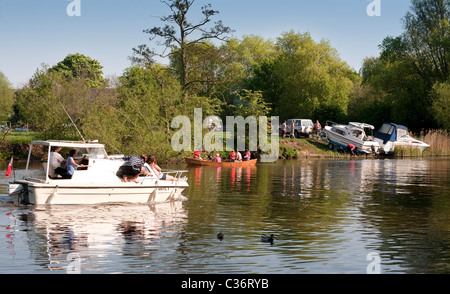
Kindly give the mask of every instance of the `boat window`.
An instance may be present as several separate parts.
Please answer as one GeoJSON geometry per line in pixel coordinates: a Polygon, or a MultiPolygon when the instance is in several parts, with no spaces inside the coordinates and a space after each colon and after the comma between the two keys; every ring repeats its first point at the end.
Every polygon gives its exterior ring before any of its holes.
{"type": "Polygon", "coordinates": [[[342,135],[345,135],[345,132],[343,130],[335,128],[334,126],[332,129],[332,131],[342,135]]]}
{"type": "Polygon", "coordinates": [[[390,135],[393,133],[394,129],[395,128],[391,125],[387,124],[383,124],[379,131],[379,132],[390,135]]]}
{"type": "Polygon", "coordinates": [[[107,155],[104,149],[102,148],[87,148],[88,154],[89,152],[89,157],[92,159],[98,159],[107,158],[107,155]]]}
{"type": "Polygon", "coordinates": [[[402,138],[400,137],[406,136],[408,135],[408,131],[404,129],[398,128],[397,129],[397,139],[402,138]]]}

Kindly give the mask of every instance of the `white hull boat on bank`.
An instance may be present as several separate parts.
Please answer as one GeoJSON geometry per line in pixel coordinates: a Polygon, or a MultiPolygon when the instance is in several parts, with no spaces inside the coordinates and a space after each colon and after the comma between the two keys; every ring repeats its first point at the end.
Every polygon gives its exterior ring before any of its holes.
{"type": "Polygon", "coordinates": [[[355,122],[351,122],[347,125],[333,123],[330,127],[329,125],[325,126],[324,130],[330,149],[341,150],[346,150],[349,145],[353,145],[355,148],[354,152],[361,154],[371,154],[373,153],[378,154],[380,151],[380,146],[378,142],[374,141],[374,137],[366,135],[365,129],[373,130],[375,128],[373,126],[368,124],[355,122]]]}
{"type": "Polygon", "coordinates": [[[384,123],[374,136],[375,141],[379,142],[380,145],[383,149],[386,154],[390,154],[393,153],[396,147],[404,148],[419,149],[421,152],[430,147],[430,145],[416,139],[412,138],[409,134],[408,128],[404,126],[392,123],[384,123]]]}
{"type": "Polygon", "coordinates": [[[14,203],[39,205],[52,204],[90,204],[120,202],[155,204],[161,202],[185,200],[181,193],[188,185],[185,178],[181,178],[183,171],[164,171],[164,173],[172,174],[175,180],[162,180],[154,174],[147,164],[145,164],[148,175],[139,177],[138,182],[124,182],[115,174],[124,163],[123,156],[108,156],[103,144],[94,143],[59,141],[35,141],[31,143],[26,170],[26,175],[21,179],[16,179],[9,183],[9,194],[14,203]],[[65,148],[76,149],[78,158],[84,158],[86,167],[75,171],[71,179],[65,179],[53,177],[49,174],[50,165],[47,159],[53,146],[65,148]],[[47,151],[42,160],[42,169],[34,170],[29,168],[32,155],[37,149],[47,151]]]}

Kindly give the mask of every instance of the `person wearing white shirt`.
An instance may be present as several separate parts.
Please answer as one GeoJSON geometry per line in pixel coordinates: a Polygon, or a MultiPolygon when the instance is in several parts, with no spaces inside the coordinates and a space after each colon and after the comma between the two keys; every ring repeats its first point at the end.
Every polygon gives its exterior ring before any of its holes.
{"type": "Polygon", "coordinates": [[[61,147],[58,147],[54,146],[53,148],[52,146],[52,151],[50,154],[50,169],[49,174],[52,178],[56,175],[64,175],[67,173],[67,169],[61,168],[61,164],[65,163],[66,161],[63,157],[59,152],[61,149],[61,147]]]}

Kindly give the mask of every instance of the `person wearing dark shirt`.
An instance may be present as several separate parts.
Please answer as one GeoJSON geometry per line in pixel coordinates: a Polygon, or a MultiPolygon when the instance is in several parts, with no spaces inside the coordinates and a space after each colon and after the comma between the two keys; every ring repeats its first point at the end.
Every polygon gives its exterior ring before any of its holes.
{"type": "Polygon", "coordinates": [[[137,178],[138,178],[140,174],[144,173],[144,165],[147,159],[146,155],[142,154],[141,156],[131,155],[133,156],[127,156],[123,158],[126,162],[120,167],[116,175],[119,177],[122,177],[122,181],[125,182],[130,181],[128,180],[138,183],[137,178]]]}

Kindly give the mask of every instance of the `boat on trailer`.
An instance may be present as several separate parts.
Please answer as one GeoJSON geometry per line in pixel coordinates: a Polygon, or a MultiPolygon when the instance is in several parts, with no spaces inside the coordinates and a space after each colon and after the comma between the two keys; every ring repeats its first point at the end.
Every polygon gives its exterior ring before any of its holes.
{"type": "Polygon", "coordinates": [[[366,134],[366,129],[374,130],[374,126],[368,124],[356,122],[351,122],[346,125],[334,123],[330,125],[325,126],[324,131],[326,138],[325,140],[328,142],[329,148],[337,151],[342,150],[346,150],[349,145],[353,145],[355,148],[354,152],[361,154],[378,154],[380,151],[380,144],[375,141],[373,137],[366,134]]]}
{"type": "Polygon", "coordinates": [[[145,167],[148,175],[140,176],[137,182],[124,182],[116,174],[118,170],[125,162],[123,155],[108,155],[103,144],[92,142],[62,141],[47,141],[31,141],[25,173],[22,179],[15,179],[9,183],[8,193],[15,204],[32,204],[36,205],[57,204],[65,205],[76,204],[89,204],[121,202],[126,203],[142,203],[151,204],[170,201],[177,201],[187,199],[181,194],[184,189],[188,187],[187,178],[181,176],[186,170],[164,170],[163,173],[170,174],[172,180],[162,180],[154,173],[146,162],[145,167]],[[52,147],[59,147],[77,150],[75,160],[83,160],[84,168],[80,168],[75,171],[71,179],[65,179],[54,175],[49,160],[52,147]],[[30,169],[30,163],[36,154],[40,154],[42,164],[39,169],[30,169]]]}

